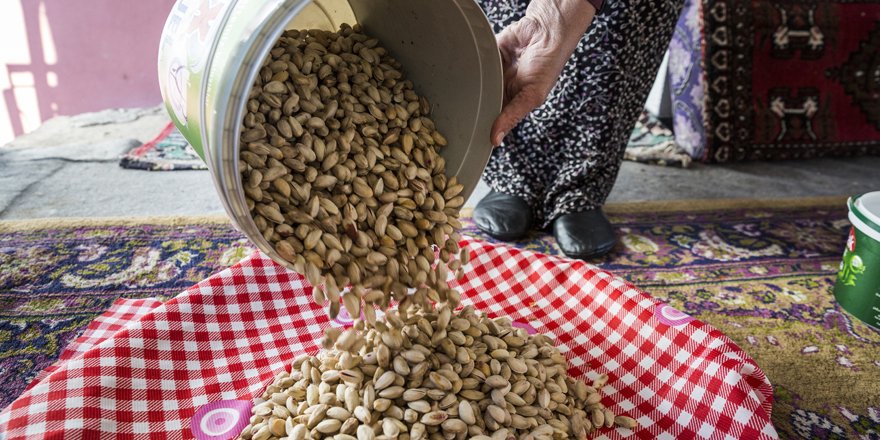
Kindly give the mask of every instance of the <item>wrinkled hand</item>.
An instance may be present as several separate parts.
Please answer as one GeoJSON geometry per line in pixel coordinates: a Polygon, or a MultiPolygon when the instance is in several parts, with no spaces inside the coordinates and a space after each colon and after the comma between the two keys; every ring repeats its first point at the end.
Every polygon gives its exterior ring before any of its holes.
{"type": "Polygon", "coordinates": [[[517,125],[525,116],[544,102],[554,85],[593,17],[595,10],[586,0],[533,0],[528,7],[525,17],[509,26],[496,36],[503,63],[504,85],[504,105],[492,128],[491,141],[494,146],[500,145],[505,135],[517,125]]]}

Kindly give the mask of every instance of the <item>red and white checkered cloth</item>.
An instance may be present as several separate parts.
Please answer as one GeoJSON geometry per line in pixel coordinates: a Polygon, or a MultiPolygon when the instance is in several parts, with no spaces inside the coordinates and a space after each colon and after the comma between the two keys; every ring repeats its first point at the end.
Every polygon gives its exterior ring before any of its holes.
{"type": "Polygon", "coordinates": [[[92,321],[82,335],[65,347],[57,361],[38,374],[26,388],[29,389],[36,385],[49,375],[72,359],[79,357],[94,346],[113,336],[116,332],[123,329],[128,323],[136,321],[157,307],[161,306],[162,302],[154,298],[134,299],[118,298],[113,304],[110,309],[92,321]]]}
{"type": "MultiPolygon", "coordinates": [[[[235,436],[248,421],[251,399],[261,393],[265,386],[301,352],[316,352],[323,329],[332,324],[322,309],[312,304],[305,281],[257,252],[243,262],[204,281],[126,325],[101,342],[70,357],[0,413],[0,438],[175,438],[223,439],[235,436]]],[[[633,431],[621,428],[604,430],[595,438],[688,439],[770,439],[778,437],[770,421],[772,388],[761,370],[741,349],[719,331],[648,297],[631,285],[592,265],[479,242],[464,242],[471,253],[471,265],[459,286],[466,301],[493,315],[509,315],[522,327],[555,336],[572,367],[570,373],[591,378],[606,372],[611,378],[603,390],[605,406],[638,419],[640,427],[633,431]]]]}

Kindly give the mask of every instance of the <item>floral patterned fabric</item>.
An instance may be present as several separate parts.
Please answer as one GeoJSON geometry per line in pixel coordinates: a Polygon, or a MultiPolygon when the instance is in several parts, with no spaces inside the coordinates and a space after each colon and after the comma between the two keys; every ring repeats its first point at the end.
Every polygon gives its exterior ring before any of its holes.
{"type": "MultiPolygon", "coordinates": [[[[849,229],[843,199],[791,207],[764,207],[753,202],[749,208],[709,209],[692,204],[686,211],[672,211],[652,205],[625,209],[612,205],[605,208],[619,233],[620,243],[611,254],[593,262],[629,280],[647,292],[678,309],[721,329],[756,359],[775,387],[773,421],[782,438],[850,439],[880,437],[880,332],[853,319],[836,305],[831,294],[849,229]]],[[[0,408],[12,400],[39,371],[51,364],[65,345],[77,337],[92,319],[111,305],[116,298],[168,297],[249,254],[252,249],[243,237],[226,224],[109,226],[75,226],[33,230],[17,229],[0,223],[0,382],[0,408]]],[[[552,236],[536,234],[514,245],[550,254],[560,254],[552,236]]],[[[470,222],[465,220],[466,233],[489,242],[470,222]]]]}
{"type": "MultiPolygon", "coordinates": [[[[611,190],[619,170],[628,138],[650,90],[680,11],[683,0],[607,0],[582,37],[543,104],[528,114],[505,136],[503,144],[494,150],[483,174],[484,182],[495,191],[520,197],[531,206],[536,226],[547,227],[560,216],[601,207],[611,190]]],[[[524,16],[531,0],[477,0],[497,32],[524,16]]]]}
{"type": "Polygon", "coordinates": [[[677,22],[669,48],[669,59],[667,72],[673,106],[673,130],[677,144],[693,158],[698,159],[703,158],[706,146],[705,119],[704,112],[706,108],[705,93],[705,74],[701,60],[702,30],[702,0],[685,0],[682,12],[677,22]]]}

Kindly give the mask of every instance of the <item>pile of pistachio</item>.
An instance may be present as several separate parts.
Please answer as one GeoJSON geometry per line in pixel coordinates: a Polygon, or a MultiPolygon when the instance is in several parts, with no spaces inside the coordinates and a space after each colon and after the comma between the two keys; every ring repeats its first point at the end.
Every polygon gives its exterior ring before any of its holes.
{"type": "Polygon", "coordinates": [[[423,439],[524,440],[585,439],[594,430],[615,426],[634,428],[637,422],[629,417],[616,415],[602,405],[599,390],[608,379],[603,374],[589,385],[567,375],[568,364],[551,339],[543,335],[529,335],[523,329],[513,327],[507,318],[489,319],[469,306],[455,313],[449,304],[442,304],[436,309],[411,308],[390,310],[374,326],[358,319],[351,329],[330,328],[327,333],[323,349],[315,356],[304,355],[294,360],[290,373],[284,372],[270,385],[254,407],[250,425],[240,434],[242,439],[263,440],[271,438],[357,440],[387,439],[418,440],[423,439]]]}

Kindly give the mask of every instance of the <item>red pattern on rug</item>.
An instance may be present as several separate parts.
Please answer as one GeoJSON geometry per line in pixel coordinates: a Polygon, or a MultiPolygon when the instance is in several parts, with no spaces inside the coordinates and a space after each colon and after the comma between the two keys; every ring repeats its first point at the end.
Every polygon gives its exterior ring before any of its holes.
{"type": "Polygon", "coordinates": [[[689,152],[703,160],[718,162],[880,154],[880,72],[876,71],[874,58],[880,47],[880,2],[818,1],[715,0],[703,2],[689,0],[672,45],[671,66],[676,104],[676,135],[689,152]],[[692,61],[683,51],[701,50],[703,55],[692,61]]]}

